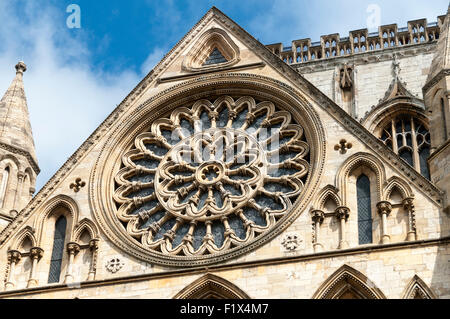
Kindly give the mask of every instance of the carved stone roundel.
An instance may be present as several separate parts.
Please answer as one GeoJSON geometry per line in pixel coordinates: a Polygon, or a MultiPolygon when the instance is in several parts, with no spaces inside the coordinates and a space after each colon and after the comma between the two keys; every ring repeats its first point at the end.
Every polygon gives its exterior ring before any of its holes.
{"type": "Polygon", "coordinates": [[[122,156],[122,166],[115,177],[115,190],[113,196],[117,208],[115,213],[129,235],[147,250],[157,254],[186,258],[206,257],[226,251],[245,244],[276,226],[279,219],[289,214],[294,203],[304,190],[304,185],[310,173],[309,147],[302,127],[293,120],[290,113],[280,109],[270,101],[260,101],[248,96],[237,98],[222,96],[211,101],[204,99],[176,109],[166,116],[153,121],[150,128],[136,137],[133,146],[122,156]]]}

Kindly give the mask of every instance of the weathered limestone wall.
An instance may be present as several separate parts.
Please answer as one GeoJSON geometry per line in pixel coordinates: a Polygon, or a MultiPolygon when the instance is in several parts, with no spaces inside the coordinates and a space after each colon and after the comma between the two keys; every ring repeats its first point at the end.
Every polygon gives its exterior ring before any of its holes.
{"type": "MultiPolygon", "coordinates": [[[[319,287],[335,272],[345,264],[362,273],[379,288],[386,298],[403,298],[408,285],[415,275],[419,276],[439,298],[450,298],[450,268],[448,264],[450,253],[448,246],[426,246],[406,247],[397,249],[354,253],[343,256],[331,255],[318,258],[294,258],[295,254],[290,254],[290,261],[266,264],[238,266],[234,268],[212,269],[210,273],[217,275],[238,286],[252,298],[311,298],[319,287]]],[[[26,295],[18,292],[9,296],[15,298],[167,298],[171,298],[187,285],[206,273],[205,270],[197,270],[190,273],[182,273],[172,276],[160,276],[154,275],[142,276],[125,280],[118,278],[114,281],[101,281],[79,286],[75,284],[68,287],[59,286],[38,292],[31,292],[26,295]]],[[[129,273],[130,277],[139,273],[129,273]]]]}
{"type": "Polygon", "coordinates": [[[373,52],[369,53],[364,53],[364,57],[367,62],[361,62],[357,59],[335,58],[333,64],[328,60],[313,62],[311,68],[313,72],[303,72],[309,63],[307,62],[298,67],[298,71],[309,81],[317,87],[331,99],[345,109],[340,95],[338,66],[344,63],[352,63],[352,60],[356,60],[354,78],[355,94],[354,98],[356,114],[357,118],[360,119],[384,98],[394,77],[393,68],[393,53],[399,53],[397,57],[400,66],[400,70],[399,74],[400,80],[406,84],[406,88],[414,95],[423,100],[422,89],[426,81],[429,70],[434,54],[434,50],[430,52],[424,51],[412,56],[402,57],[401,52],[405,49],[397,49],[388,53],[389,57],[385,57],[380,62],[376,61],[382,53],[373,52]],[[320,64],[327,65],[326,70],[314,71],[320,64]]]}
{"type": "MultiPolygon", "coordinates": [[[[231,39],[238,44],[242,60],[235,67],[246,67],[234,72],[263,76],[277,80],[293,88],[317,114],[323,127],[325,146],[324,169],[311,201],[298,217],[286,230],[257,249],[211,267],[211,272],[235,284],[254,298],[310,298],[325,280],[342,266],[347,265],[366,275],[389,298],[400,298],[412,278],[417,274],[441,298],[450,298],[450,280],[448,262],[450,251],[447,238],[450,234],[449,220],[429,190],[422,188],[410,168],[398,164],[397,158],[383,158],[361,130],[359,134],[339,117],[337,109],[327,110],[318,101],[317,95],[311,97],[303,91],[302,80],[289,78],[280,66],[268,59],[264,61],[230,30],[231,39]],[[373,245],[359,246],[357,234],[357,213],[354,180],[341,180],[337,177],[349,159],[364,152],[361,168],[374,180],[379,179],[381,188],[371,187],[373,227],[373,245]],[[386,235],[390,235],[390,244],[380,245],[382,237],[380,216],[375,205],[385,199],[382,194],[391,178],[398,178],[410,187],[414,198],[417,241],[407,242],[408,216],[402,205],[392,199],[393,209],[387,218],[386,235]],[[315,202],[320,191],[329,185],[333,186],[342,200],[341,205],[349,208],[344,232],[333,211],[337,208],[326,205],[325,212],[329,214],[320,226],[320,242],[323,246],[323,252],[314,253],[311,209],[321,209],[315,202]],[[334,148],[344,138],[353,147],[342,154],[334,148]],[[349,249],[337,249],[343,232],[349,249]],[[368,163],[374,158],[373,167],[368,163]]],[[[154,79],[141,86],[113,117],[96,133],[77,158],[72,158],[38,196],[28,216],[23,216],[22,223],[17,222],[0,249],[0,274],[3,278],[1,290],[9,279],[15,283],[14,290],[27,287],[31,271],[31,259],[26,253],[31,247],[20,247],[21,231],[29,231],[36,239],[36,244],[45,251],[34,269],[38,287],[23,292],[23,297],[70,298],[108,298],[119,297],[170,298],[205,272],[204,268],[169,268],[139,260],[131,255],[130,251],[120,249],[105,235],[112,230],[99,223],[99,211],[93,211],[91,203],[95,175],[93,171],[103,149],[122,154],[125,150],[111,148],[112,135],[134,111],[153,106],[142,102],[170,87],[192,79],[196,76],[188,73],[189,78],[158,82],[154,79]],[[73,282],[68,285],[61,284],[68,270],[69,250],[64,249],[60,283],[47,286],[54,231],[54,220],[48,217],[57,202],[55,197],[75,206],[69,217],[65,244],[74,240],[75,230],[87,218],[98,228],[98,243],[95,280],[85,281],[94,256],[85,249],[74,256],[72,270],[73,282]],[[8,251],[22,249],[23,255],[12,274],[8,274],[8,251]],[[78,179],[87,184],[76,191],[69,186],[78,179]],[[124,278],[139,275],[143,278],[124,278]]],[[[392,52],[380,56],[379,62],[376,53],[362,53],[359,57],[368,57],[370,62],[356,64],[356,101],[359,117],[383,97],[392,80],[392,52]]],[[[433,43],[425,43],[424,53],[414,51],[408,56],[398,56],[401,79],[409,84],[408,89],[415,94],[419,94],[426,70],[431,62],[433,43]]],[[[337,68],[346,58],[316,62],[310,66],[323,65],[323,70],[304,72],[307,62],[298,70],[330,97],[337,88],[335,76],[337,68]]],[[[193,47],[191,43],[171,57],[158,75],[160,79],[187,73],[181,70],[185,52],[193,47]]],[[[205,29],[225,26],[213,20],[202,25],[205,29]]],[[[20,291],[0,292],[0,297],[22,296],[20,291]]],[[[411,48],[403,47],[398,52],[406,52],[411,48]]]]}

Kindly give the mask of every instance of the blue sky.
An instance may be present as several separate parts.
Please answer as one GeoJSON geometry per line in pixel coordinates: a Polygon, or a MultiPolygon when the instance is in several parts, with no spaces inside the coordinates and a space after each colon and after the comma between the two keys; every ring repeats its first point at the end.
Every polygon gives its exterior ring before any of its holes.
{"type": "Polygon", "coordinates": [[[126,95],[213,5],[221,10],[264,44],[280,42],[287,46],[295,39],[308,38],[318,42],[320,35],[335,33],[347,36],[349,31],[368,27],[367,20],[370,14],[367,10],[374,3],[380,10],[380,24],[396,23],[403,28],[409,20],[427,18],[429,22],[435,22],[438,15],[447,13],[448,0],[419,1],[413,0],[342,0],[338,1],[326,0],[243,0],[237,1],[189,0],[111,0],[107,1],[77,0],[66,1],[56,0],[1,0],[0,8],[0,95],[6,90],[14,75],[14,66],[21,58],[29,66],[24,79],[38,159],[42,171],[37,181],[38,191],[126,95]],[[66,23],[67,16],[66,9],[69,4],[78,4],[81,10],[81,29],[68,29],[66,23]]]}

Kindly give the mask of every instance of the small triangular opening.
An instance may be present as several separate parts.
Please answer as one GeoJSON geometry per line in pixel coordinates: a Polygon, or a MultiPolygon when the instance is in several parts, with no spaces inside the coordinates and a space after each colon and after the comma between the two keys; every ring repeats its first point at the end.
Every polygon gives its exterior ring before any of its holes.
{"type": "Polygon", "coordinates": [[[222,54],[218,49],[216,46],[205,61],[203,65],[204,66],[221,63],[228,62],[228,61],[222,54]]]}

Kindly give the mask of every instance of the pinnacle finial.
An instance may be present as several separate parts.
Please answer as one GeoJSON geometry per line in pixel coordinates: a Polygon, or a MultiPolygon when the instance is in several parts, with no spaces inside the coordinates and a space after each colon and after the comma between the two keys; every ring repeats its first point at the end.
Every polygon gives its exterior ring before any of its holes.
{"type": "Polygon", "coordinates": [[[22,73],[26,71],[27,69],[26,65],[23,61],[19,61],[16,65],[15,67],[16,71],[16,73],[22,73]]]}

